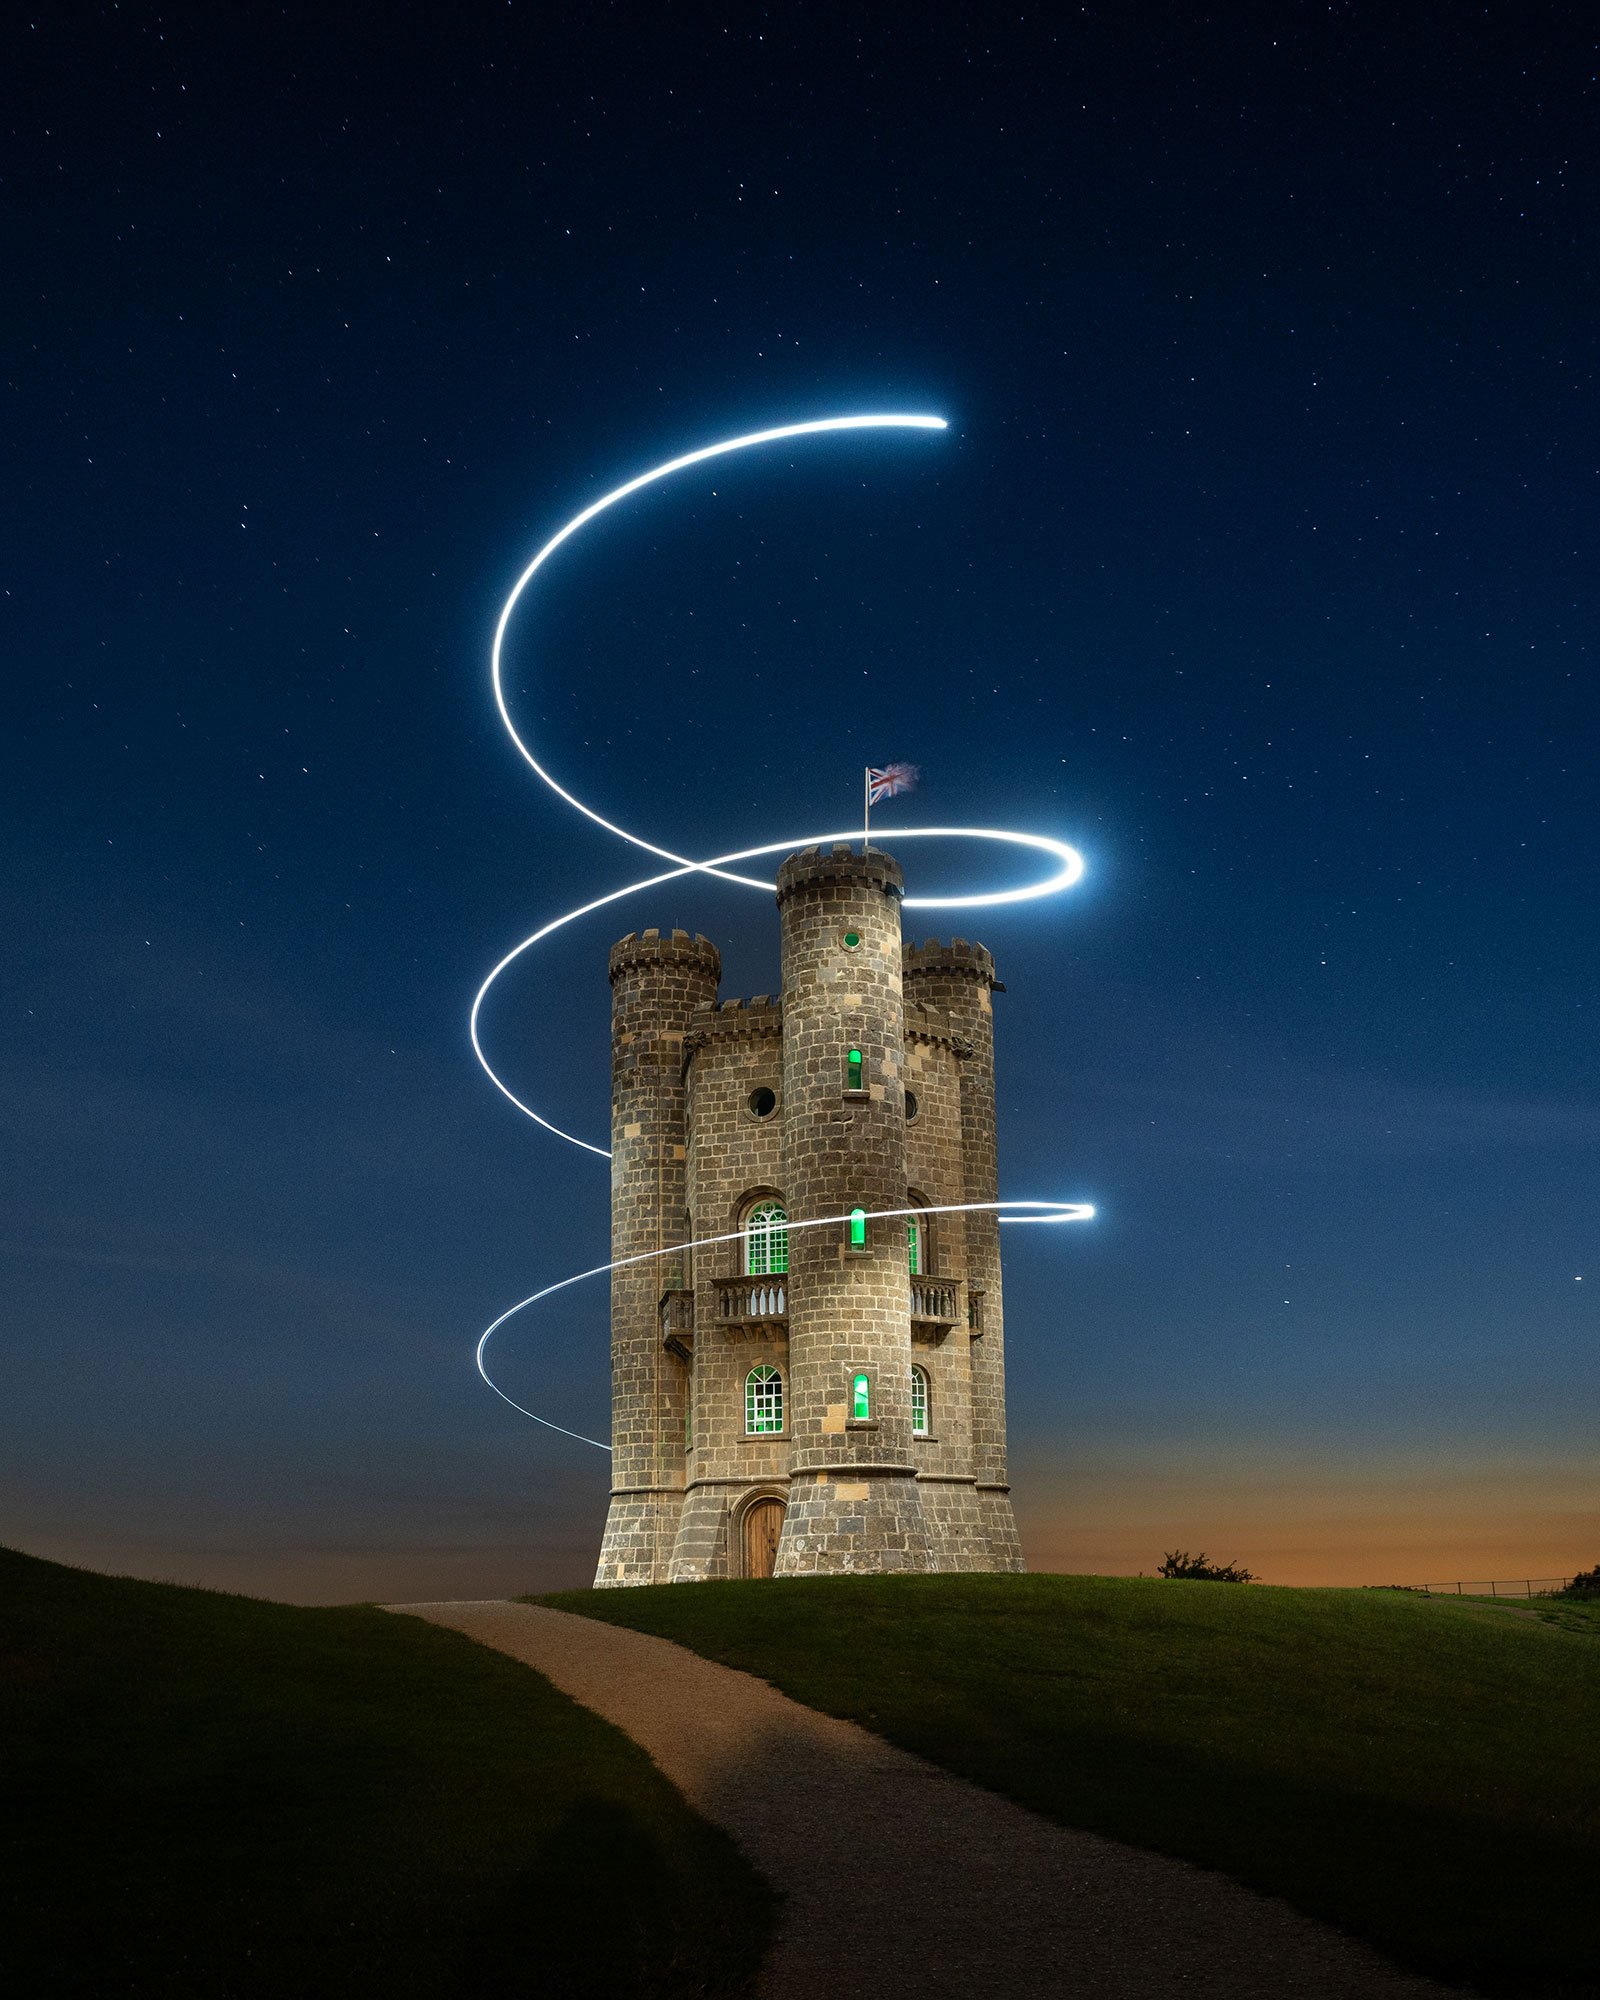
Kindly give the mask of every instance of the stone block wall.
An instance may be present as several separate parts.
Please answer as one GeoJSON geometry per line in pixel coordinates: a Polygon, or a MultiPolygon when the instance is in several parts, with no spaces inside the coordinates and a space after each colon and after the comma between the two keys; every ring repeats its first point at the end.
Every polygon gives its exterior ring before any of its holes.
{"type": "MultiPolygon", "coordinates": [[[[790,1213],[797,1221],[906,1206],[905,1058],[899,905],[904,878],[891,857],[838,847],[805,851],[784,861],[778,876],[783,991],[783,1168],[790,1213]],[[852,1047],[864,1057],[857,1090],[847,1062],[852,1047]]],[[[777,1575],[930,1568],[934,1558],[921,1512],[910,1437],[910,1331],[904,1221],[869,1219],[864,1246],[853,1249],[845,1223],[792,1232],[790,1251],[789,1330],[793,1435],[788,1509],[777,1556],[777,1575]],[[851,1383],[859,1371],[871,1381],[871,1417],[858,1424],[851,1412],[851,1383]]]]}
{"type": "MultiPolygon", "coordinates": [[[[957,938],[944,945],[934,938],[905,949],[906,997],[939,1010],[948,1020],[963,1049],[959,1064],[963,1159],[967,1201],[993,1201],[998,1194],[994,1053],[993,996],[1000,987],[991,954],[981,945],[957,938]]],[[[993,1212],[966,1217],[966,1260],[969,1295],[977,1293],[979,1316],[971,1346],[973,1467],[993,1568],[1022,1569],[1023,1559],[1010,1500],[1006,1450],[1004,1335],[999,1222],[993,1212]]]]}
{"type": "MultiPolygon", "coordinates": [[[[610,953],[612,1010],[612,1258],[630,1258],[687,1240],[684,1042],[692,1016],[715,1000],[721,956],[705,938],[648,930],[619,940],[610,953]]],[[[596,1578],[597,1588],[649,1582],[665,1575],[682,1507],[687,1369],[661,1344],[659,1298],[674,1276],[664,1260],[652,1258],[611,1274],[612,1495],[596,1578]]]]}
{"type": "MultiPolygon", "coordinates": [[[[966,1200],[959,1067],[956,1040],[946,1015],[908,1000],[906,1007],[907,1092],[916,1099],[916,1116],[907,1119],[907,1162],[910,1199],[924,1198],[937,1208],[966,1200]]],[[[970,1382],[970,1337],[965,1315],[965,1283],[959,1291],[960,1321],[937,1342],[920,1337],[913,1326],[913,1362],[929,1373],[931,1438],[911,1441],[919,1479],[973,1481],[970,1382]]],[[[966,1271],[966,1217],[940,1214],[931,1219],[926,1267],[939,1277],[964,1278],[966,1271]]]]}
{"type": "MultiPolygon", "coordinates": [[[[779,1333],[731,1328],[719,1316],[717,1279],[743,1273],[743,1245],[737,1239],[697,1252],[693,1274],[695,1322],[691,1446],[688,1458],[684,1509],[670,1563],[670,1581],[698,1581],[734,1573],[738,1554],[731,1528],[730,1511],[753,1486],[781,1489],[788,1475],[789,1432],[750,1437],[745,1434],[745,1382],[750,1369],[776,1365],[789,1383],[787,1342],[779,1333]]],[[[753,1198],[782,1194],[782,1010],[766,994],[748,1001],[728,1001],[695,1014],[687,1039],[688,1190],[694,1237],[701,1239],[739,1230],[753,1198]],[[751,1101],[761,1090],[771,1090],[776,1101],[772,1110],[760,1116],[751,1101]]]]}
{"type": "Polygon", "coordinates": [[[868,1220],[866,1246],[852,1250],[845,1223],[790,1231],[786,1319],[730,1321],[720,1308],[718,1281],[744,1275],[742,1224],[755,1197],[776,1195],[795,1224],[817,1216],[994,1199],[997,1185],[992,994],[1000,989],[988,951],[959,939],[901,948],[899,867],[889,856],[838,847],[792,855],[778,874],[783,997],[717,1003],[720,956],[706,940],[680,932],[630,934],[613,948],[613,1257],[625,1258],[695,1238],[727,1237],[692,1257],[646,1262],[612,1274],[614,1488],[596,1582],[599,1587],[741,1574],[740,1510],[756,1494],[787,1500],[776,1574],[1022,1568],[1007,1484],[999,1227],[993,1215],[933,1215],[924,1239],[924,1274],[959,1283],[956,1324],[911,1321],[905,1220],[868,1220]],[[766,1364],[783,1374],[786,1428],[778,1435],[745,1433],[745,1378],[766,1364]],[[911,1366],[929,1375],[931,1436],[911,1434],[911,1366]],[[659,1301],[669,1287],[690,1294],[693,1318],[664,1337],[659,1301]],[[867,1424],[852,1421],[849,1386],[857,1369],[870,1374],[874,1408],[867,1424]],[[859,1091],[850,1088],[849,1048],[864,1054],[859,1091]]]}

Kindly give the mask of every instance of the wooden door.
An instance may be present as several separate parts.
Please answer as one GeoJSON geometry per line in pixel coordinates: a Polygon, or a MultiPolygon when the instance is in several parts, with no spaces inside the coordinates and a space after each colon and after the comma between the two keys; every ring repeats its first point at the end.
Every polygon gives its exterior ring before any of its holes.
{"type": "Polygon", "coordinates": [[[784,1502],[774,1496],[755,1500],[745,1511],[742,1521],[743,1555],[743,1573],[746,1578],[769,1578],[773,1575],[777,1550],[785,1512],[784,1502]]]}

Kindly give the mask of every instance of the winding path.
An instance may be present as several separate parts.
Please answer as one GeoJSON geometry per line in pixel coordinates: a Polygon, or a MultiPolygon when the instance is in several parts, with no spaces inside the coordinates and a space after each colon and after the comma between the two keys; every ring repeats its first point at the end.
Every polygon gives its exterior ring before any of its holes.
{"type": "Polygon", "coordinates": [[[761,1982],[762,2000],[1019,2000],[1061,1995],[1097,2000],[1437,2000],[1451,1990],[1395,1970],[1354,1939],[1220,1876],[1182,1862],[1059,1826],[850,1725],[797,1704],[764,1682],[651,1636],[552,1609],[501,1602],[451,1602],[390,1607],[450,1627],[522,1661],[638,1742],[697,1811],[725,1829],[787,1900],[761,1982]]]}

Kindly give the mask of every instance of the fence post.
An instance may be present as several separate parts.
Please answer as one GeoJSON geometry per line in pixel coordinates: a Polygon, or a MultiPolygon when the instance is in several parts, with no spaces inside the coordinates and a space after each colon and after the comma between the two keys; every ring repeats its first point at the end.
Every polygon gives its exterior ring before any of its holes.
{"type": "Polygon", "coordinates": [[[1497,1590],[1494,1581],[1491,1580],[1491,1597],[1497,1597],[1497,1590]]]}

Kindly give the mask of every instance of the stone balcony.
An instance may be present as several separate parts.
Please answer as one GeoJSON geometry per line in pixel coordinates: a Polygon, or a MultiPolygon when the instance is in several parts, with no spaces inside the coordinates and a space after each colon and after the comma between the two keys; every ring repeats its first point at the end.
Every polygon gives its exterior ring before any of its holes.
{"type": "Polygon", "coordinates": [[[659,1303],[661,1337],[664,1347],[686,1361],[692,1358],[694,1335],[694,1295],[691,1289],[671,1288],[662,1293],[659,1303]]]}
{"type": "Polygon", "coordinates": [[[782,1274],[718,1278],[715,1282],[717,1323],[730,1333],[754,1333],[766,1331],[787,1332],[787,1276],[782,1274]]]}
{"type": "MultiPolygon", "coordinates": [[[[714,1279],[714,1324],[730,1337],[747,1337],[767,1333],[788,1333],[788,1277],[784,1273],[755,1276],[725,1276],[714,1279]]],[[[913,1274],[908,1280],[908,1306],[913,1338],[927,1342],[940,1342],[957,1326],[969,1321],[969,1313],[963,1302],[964,1280],[913,1274]]],[[[694,1293],[688,1289],[670,1289],[660,1296],[660,1322],[663,1345],[687,1360],[692,1356],[695,1330],[694,1293]]],[[[981,1300],[981,1293],[974,1293],[974,1306],[981,1300]]]]}
{"type": "Polygon", "coordinates": [[[936,1342],[943,1340],[964,1317],[961,1301],[964,1280],[913,1274],[909,1279],[910,1297],[910,1314],[913,1338],[936,1342]]]}

